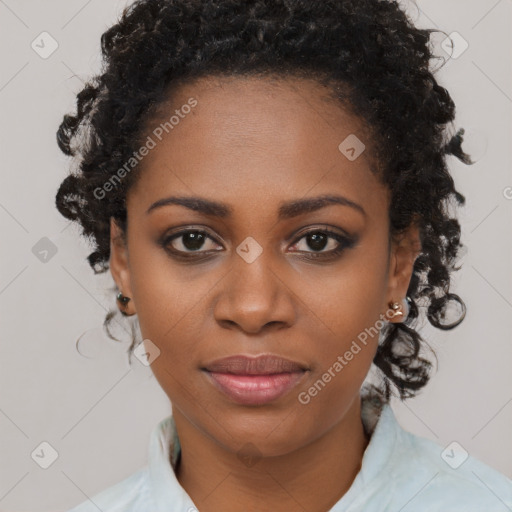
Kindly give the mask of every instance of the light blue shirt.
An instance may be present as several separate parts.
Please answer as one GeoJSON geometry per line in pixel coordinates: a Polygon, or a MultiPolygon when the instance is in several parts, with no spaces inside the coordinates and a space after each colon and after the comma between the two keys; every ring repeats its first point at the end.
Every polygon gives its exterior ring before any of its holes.
{"type": "MultiPolygon", "coordinates": [[[[384,404],[381,410],[368,400],[362,400],[362,421],[367,432],[371,434],[370,441],[364,453],[360,470],[349,489],[328,512],[512,512],[512,480],[466,453],[460,445],[451,444],[444,448],[432,441],[407,432],[399,425],[389,404],[384,404]]],[[[180,451],[180,446],[172,416],[168,416],[159,423],[151,434],[149,447],[148,464],[130,476],[75,507],[68,512],[166,512],[198,512],[190,497],[178,482],[174,470],[180,451]]]]}

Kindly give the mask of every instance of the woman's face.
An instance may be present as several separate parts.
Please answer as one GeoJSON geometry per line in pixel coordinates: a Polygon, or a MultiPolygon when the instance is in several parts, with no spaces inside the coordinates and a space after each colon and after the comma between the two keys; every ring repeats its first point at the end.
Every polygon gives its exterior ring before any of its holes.
{"type": "Polygon", "coordinates": [[[417,242],[417,231],[410,229],[401,243],[388,244],[389,192],[370,171],[369,153],[370,141],[361,123],[328,98],[325,89],[313,81],[301,80],[273,82],[259,78],[207,79],[181,87],[164,114],[147,133],[150,149],[139,165],[140,178],[127,196],[128,229],[126,247],[114,238],[119,232],[112,221],[111,271],[120,290],[132,299],[127,310],[137,315],[148,352],[160,351],[150,367],[172,403],[174,413],[218,443],[234,452],[250,440],[265,455],[280,455],[309,444],[340,422],[353,408],[376,351],[379,330],[389,311],[388,302],[405,297],[415,259],[409,248],[417,242]],[[205,370],[217,359],[236,355],[255,356],[269,354],[295,361],[302,369],[290,377],[222,376],[205,370]],[[151,206],[170,197],[195,198],[210,202],[207,210],[192,200],[189,207],[175,203],[151,206]],[[224,392],[217,383],[224,381],[231,391],[224,392]],[[336,197],[337,201],[314,200],[323,196],[336,197]],[[164,129],[160,124],[174,116],[164,129]]]}

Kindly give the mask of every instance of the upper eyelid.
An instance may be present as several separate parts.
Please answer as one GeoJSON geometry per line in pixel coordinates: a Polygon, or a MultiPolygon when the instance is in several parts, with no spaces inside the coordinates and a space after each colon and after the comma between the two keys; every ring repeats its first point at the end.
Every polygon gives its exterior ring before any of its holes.
{"type": "Polygon", "coordinates": [[[302,238],[304,236],[312,232],[329,232],[329,236],[338,235],[338,236],[350,239],[354,237],[342,228],[331,226],[326,224],[322,224],[318,225],[312,224],[314,225],[306,226],[300,230],[295,236],[296,239],[302,238]]]}

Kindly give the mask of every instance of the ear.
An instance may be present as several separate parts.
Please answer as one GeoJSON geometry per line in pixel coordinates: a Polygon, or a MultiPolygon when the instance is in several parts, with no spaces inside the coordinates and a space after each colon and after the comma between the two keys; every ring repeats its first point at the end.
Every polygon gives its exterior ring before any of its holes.
{"type": "MultiPolygon", "coordinates": [[[[414,263],[422,249],[420,235],[420,230],[417,223],[413,222],[408,228],[394,238],[391,243],[388,273],[388,284],[387,303],[391,302],[400,302],[406,297],[413,271],[414,263]]],[[[397,321],[401,321],[405,317],[398,317],[397,321]]],[[[390,308],[386,303],[386,309],[390,308]]]]}
{"type": "Polygon", "coordinates": [[[110,253],[109,266],[111,274],[120,292],[131,299],[122,309],[127,315],[136,313],[131,286],[130,271],[128,259],[128,249],[121,228],[118,226],[113,217],[110,217],[110,253]]]}

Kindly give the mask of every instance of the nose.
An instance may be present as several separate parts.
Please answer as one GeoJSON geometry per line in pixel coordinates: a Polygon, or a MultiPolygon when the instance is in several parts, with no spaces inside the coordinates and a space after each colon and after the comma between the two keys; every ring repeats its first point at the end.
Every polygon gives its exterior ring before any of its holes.
{"type": "Polygon", "coordinates": [[[289,327],[295,322],[296,312],[294,295],[289,285],[283,278],[283,272],[279,272],[278,266],[270,261],[270,254],[264,251],[256,260],[249,263],[237,255],[234,255],[233,265],[222,283],[214,308],[214,316],[219,325],[225,328],[238,328],[246,333],[257,334],[264,330],[271,330],[289,327]]]}

